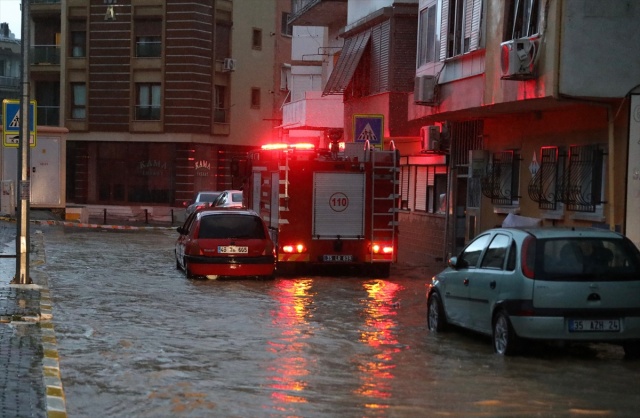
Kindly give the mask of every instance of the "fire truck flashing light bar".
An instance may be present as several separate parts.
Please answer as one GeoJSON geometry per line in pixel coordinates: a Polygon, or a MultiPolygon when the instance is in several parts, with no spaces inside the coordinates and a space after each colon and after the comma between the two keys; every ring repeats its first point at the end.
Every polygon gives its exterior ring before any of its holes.
{"type": "Polygon", "coordinates": [[[261,146],[261,150],[284,150],[288,149],[303,150],[315,150],[315,145],[311,143],[298,143],[294,144],[280,143],[273,143],[271,144],[266,144],[261,146]]]}

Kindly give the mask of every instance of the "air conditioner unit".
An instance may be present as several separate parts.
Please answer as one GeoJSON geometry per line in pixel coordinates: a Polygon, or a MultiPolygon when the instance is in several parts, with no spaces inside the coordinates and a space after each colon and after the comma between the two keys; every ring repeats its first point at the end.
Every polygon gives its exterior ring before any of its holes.
{"type": "Polygon", "coordinates": [[[536,58],[538,51],[539,44],[537,38],[522,38],[508,41],[501,43],[501,51],[502,79],[513,80],[521,80],[532,79],[536,77],[535,68],[536,58]]]}
{"type": "Polygon", "coordinates": [[[224,61],[223,66],[223,70],[226,71],[233,71],[235,70],[236,60],[231,58],[225,58],[224,61]]]}
{"type": "Polygon", "coordinates": [[[423,75],[421,76],[415,77],[414,90],[414,103],[421,104],[429,106],[433,106],[437,104],[437,97],[436,93],[437,85],[437,80],[435,76],[427,75],[423,75]]]}
{"type": "Polygon", "coordinates": [[[435,151],[439,150],[440,146],[440,130],[439,126],[432,125],[421,127],[420,131],[421,141],[421,147],[423,151],[435,151]]]}

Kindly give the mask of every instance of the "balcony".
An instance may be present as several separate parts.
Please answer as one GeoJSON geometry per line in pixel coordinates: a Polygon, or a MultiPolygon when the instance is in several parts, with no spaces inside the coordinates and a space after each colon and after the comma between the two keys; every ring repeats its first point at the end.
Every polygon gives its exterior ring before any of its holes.
{"type": "Polygon", "coordinates": [[[292,11],[288,23],[298,26],[345,26],[347,17],[347,0],[292,0],[292,11]]]}
{"type": "Polygon", "coordinates": [[[30,65],[60,65],[60,48],[55,45],[39,45],[33,46],[30,50],[30,65]]]}
{"type": "Polygon", "coordinates": [[[37,105],[37,126],[59,126],[60,110],[60,106],[49,106],[37,105]]]}
{"type": "Polygon", "coordinates": [[[306,91],[304,99],[295,101],[288,103],[283,106],[283,128],[288,129],[314,129],[337,128],[343,128],[344,112],[343,95],[330,95],[322,97],[322,91],[306,91]]]}

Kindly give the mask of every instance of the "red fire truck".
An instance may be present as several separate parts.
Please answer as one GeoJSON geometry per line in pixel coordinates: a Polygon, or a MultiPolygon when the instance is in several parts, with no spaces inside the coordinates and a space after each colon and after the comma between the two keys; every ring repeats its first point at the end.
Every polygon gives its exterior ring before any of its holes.
{"type": "Polygon", "coordinates": [[[391,263],[396,262],[397,244],[397,213],[399,194],[399,179],[398,156],[396,150],[376,150],[363,143],[347,143],[344,148],[334,145],[331,150],[317,149],[311,144],[270,144],[249,153],[247,185],[243,186],[245,205],[259,213],[268,225],[278,253],[277,273],[282,275],[326,272],[321,267],[339,267],[335,271],[357,272],[378,277],[388,277],[391,263]]]}

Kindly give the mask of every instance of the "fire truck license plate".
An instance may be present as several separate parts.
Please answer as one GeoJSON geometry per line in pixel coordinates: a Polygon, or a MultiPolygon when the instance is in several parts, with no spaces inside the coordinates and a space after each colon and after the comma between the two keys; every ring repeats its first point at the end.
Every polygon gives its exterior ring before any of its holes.
{"type": "Polygon", "coordinates": [[[323,261],[326,262],[351,262],[353,258],[352,255],[324,255],[323,257],[323,261]]]}
{"type": "Polygon", "coordinates": [[[218,248],[218,252],[222,254],[241,254],[248,253],[248,247],[246,246],[219,246],[218,248]]]}

